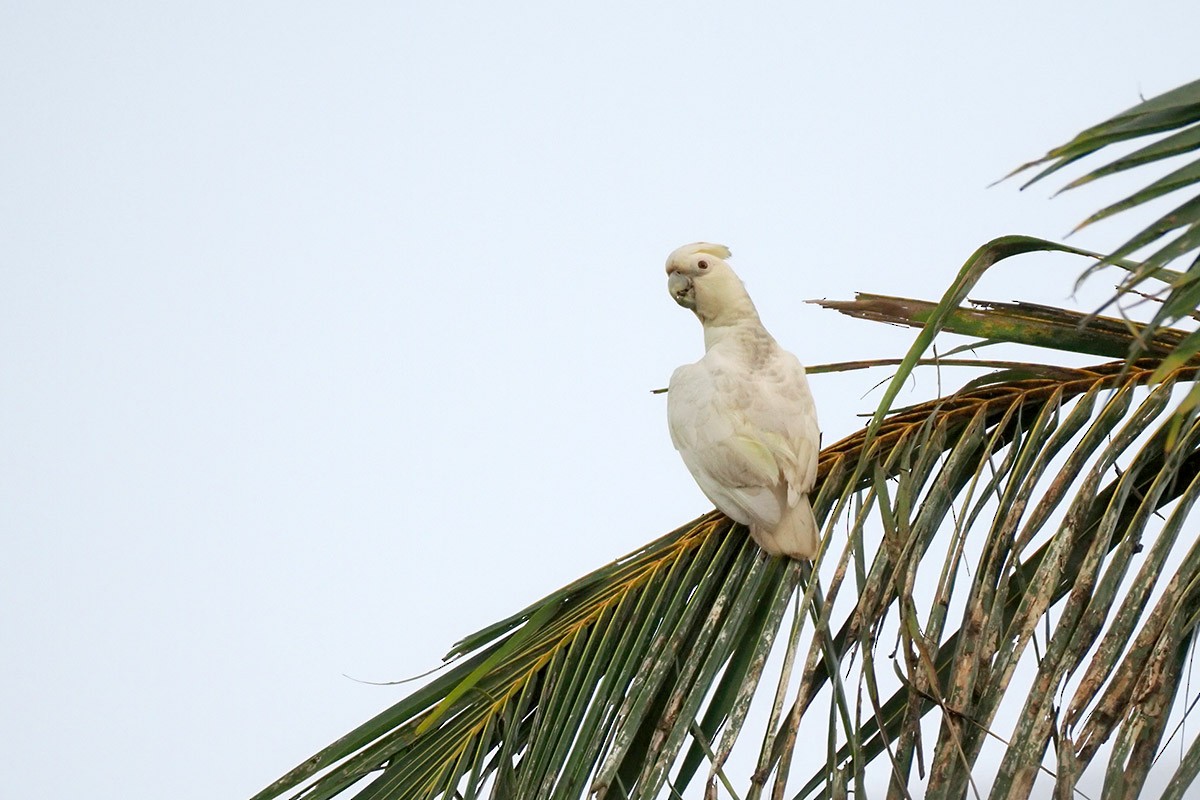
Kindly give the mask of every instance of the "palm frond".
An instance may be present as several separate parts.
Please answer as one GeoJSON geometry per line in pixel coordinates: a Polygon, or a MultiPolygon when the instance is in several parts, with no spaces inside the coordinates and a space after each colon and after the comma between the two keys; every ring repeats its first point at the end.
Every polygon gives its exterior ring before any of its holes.
{"type": "MultiPolygon", "coordinates": [[[[940,324],[942,331],[980,338],[983,343],[1014,343],[1110,358],[1124,358],[1135,341],[1144,339],[1146,354],[1162,357],[1172,354],[1187,337],[1182,331],[1163,327],[1145,336],[1142,326],[1127,319],[1090,315],[1064,309],[1023,302],[1009,303],[974,300],[969,301],[974,308],[955,307],[942,317],[940,324]]],[[[810,302],[850,316],[880,322],[923,328],[934,322],[939,305],[926,301],[858,292],[854,301],[815,300],[810,302]]]]}
{"type": "MultiPolygon", "coordinates": [[[[1105,796],[1135,796],[1158,768],[1169,781],[1165,797],[1182,797],[1200,774],[1200,736],[1182,725],[1197,699],[1180,690],[1200,617],[1200,546],[1183,535],[1200,489],[1200,334],[1167,327],[1200,305],[1200,271],[1171,272],[1163,265],[1199,247],[1200,207],[1175,217],[1191,228],[1141,263],[1115,258],[1028,237],[1002,237],[976,250],[938,303],[875,295],[819,304],[852,316],[920,329],[904,357],[816,367],[814,373],[882,365],[896,369],[868,426],[822,450],[814,509],[823,526],[824,549],[813,565],[768,558],[725,516],[712,511],[454,645],[444,669],[422,687],[296,767],[252,799],[356,797],[371,800],[454,798],[649,798],[696,796],[783,800],[886,791],[889,797],[1030,797],[1053,781],[1055,797],[1071,797],[1083,781],[1103,778],[1105,796]],[[1124,291],[1153,276],[1169,285],[1162,306],[1144,323],[1024,303],[966,302],[981,276],[1010,257],[1057,250],[1128,269],[1124,291]],[[946,332],[973,338],[948,354],[999,343],[1115,360],[1083,367],[1053,362],[929,358],[933,343],[946,332]],[[944,396],[896,409],[898,392],[919,366],[952,364],[989,371],[944,396]],[[1177,764],[1162,763],[1168,740],[1181,743],[1177,764]],[[762,718],[761,736],[748,736],[750,720],[762,718]]],[[[1037,180],[1112,143],[1159,133],[1169,134],[1071,185],[1200,149],[1200,82],[1134,107],[1050,153],[1037,180]]],[[[1200,174],[1182,168],[1128,204],[1199,181],[1200,174]]],[[[1161,226],[1133,238],[1146,246],[1161,239],[1161,226]]]]}
{"type": "MultiPolygon", "coordinates": [[[[1076,161],[1088,157],[1109,146],[1151,136],[1162,136],[1141,148],[1094,169],[1064,186],[1060,192],[1138,167],[1184,157],[1200,150],[1200,81],[1195,81],[1143,102],[1102,123],[1085,130],[1069,142],[1018,168],[1012,175],[1040,165],[1047,165],[1023,186],[1037,182],[1076,161]]],[[[1200,302],[1200,260],[1193,259],[1184,271],[1168,270],[1169,263],[1189,257],[1200,248],[1200,195],[1190,195],[1082,274],[1081,281],[1106,265],[1118,265],[1128,271],[1111,302],[1152,280],[1163,290],[1150,293],[1163,299],[1158,311],[1145,327],[1148,333],[1194,313],[1200,302]],[[1149,254],[1134,261],[1128,260],[1135,252],[1153,248],[1149,254]]],[[[1185,190],[1200,183],[1200,159],[1190,160],[1128,197],[1112,203],[1081,222],[1076,230],[1175,192],[1185,190]]],[[[1185,360],[1200,350],[1200,342],[1188,342],[1181,357],[1185,360]]]]}
{"type": "MultiPolygon", "coordinates": [[[[852,649],[873,657],[889,614],[894,614],[904,655],[904,687],[878,702],[878,712],[852,726],[833,761],[840,768],[892,748],[895,764],[913,764],[920,718],[936,709],[943,718],[927,789],[957,793],[970,772],[1014,668],[1048,607],[1069,595],[1099,602],[1066,575],[1096,574],[1111,551],[1126,543],[1109,572],[1124,570],[1152,511],[1183,495],[1200,469],[1192,438],[1166,453],[1160,429],[1120,477],[1103,484],[1115,463],[1168,408],[1174,383],[1195,378],[1194,367],[1159,384],[1129,416],[1133,392],[1153,375],[1158,363],[1150,359],[1131,366],[1121,362],[979,387],[893,414],[872,437],[864,431],[824,449],[816,510],[829,529],[842,522],[853,530],[821,606],[837,607],[847,564],[867,552],[862,534],[877,514],[887,521],[877,554],[864,564],[852,610],[838,627],[822,616],[796,697],[768,746],[767,775],[787,750],[811,703],[852,649]],[[949,524],[957,540],[988,513],[995,517],[958,630],[942,636],[949,619],[944,601],[918,610],[911,593],[935,537],[949,524]],[[1069,499],[1068,522],[1027,558],[1019,558],[1069,499]],[[1029,508],[1034,486],[1061,453],[1070,453],[1036,506],[1029,508]],[[858,464],[875,465],[855,484],[858,464]],[[1082,474],[1084,486],[1072,499],[1069,490],[1082,474]]],[[[727,757],[793,594],[805,581],[799,564],[765,558],[737,527],[714,511],[456,646],[453,666],[439,679],[317,755],[255,798],[282,796],[312,779],[303,797],[331,797],[371,774],[376,775],[359,797],[384,798],[475,796],[490,785],[499,797],[657,797],[677,764],[674,792],[684,791],[723,733],[722,754],[727,757]]],[[[1030,697],[1026,720],[1046,720],[1041,701],[1077,664],[1051,667],[1030,697]]],[[[938,597],[950,597],[966,552],[959,540],[941,561],[938,597]]],[[[828,790],[835,774],[825,769],[809,778],[801,797],[828,790]]],[[[1127,610],[1108,639],[1127,642],[1139,615],[1127,610]]],[[[1045,665],[1081,624],[1074,616],[1051,641],[1045,665]]],[[[1020,735],[1024,747],[1045,746],[1044,724],[1020,735]]],[[[859,688],[883,683],[864,659],[859,688]]],[[[1104,741],[1112,730],[1088,728],[1085,742],[1104,741]]],[[[1111,606],[1117,584],[1110,578],[1104,598],[1111,606]]],[[[1085,608],[1079,600],[1062,614],[1080,615],[1085,608]]],[[[1164,538],[1154,551],[1160,559],[1171,547],[1164,538]]],[[[1092,628],[1107,616],[1091,607],[1092,628]]]]}

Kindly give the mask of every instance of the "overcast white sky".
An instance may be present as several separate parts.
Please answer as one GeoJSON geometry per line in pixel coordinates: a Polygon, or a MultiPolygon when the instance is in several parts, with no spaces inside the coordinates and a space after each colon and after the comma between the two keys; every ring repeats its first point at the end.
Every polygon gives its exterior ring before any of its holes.
{"type": "MultiPolygon", "coordinates": [[[[708,509],[665,433],[665,400],[648,393],[702,351],[699,324],[667,297],[662,264],[669,250],[698,238],[727,244],[770,330],[809,364],[901,352],[910,333],[843,319],[800,301],[869,291],[935,298],[975,247],[1007,232],[1058,238],[1110,196],[1107,189],[1049,201],[1050,188],[984,187],[1013,167],[1138,100],[1196,78],[1200,7],[1176,2],[963,4],[655,3],[5,3],[0,16],[0,516],[7,574],[0,584],[0,765],[7,797],[244,798],[409,690],[352,682],[403,678],[433,667],[452,642],[708,509]]],[[[1009,267],[977,295],[1065,303],[1077,263],[1052,259],[1009,267]]],[[[874,377],[813,378],[827,442],[856,429],[874,377]]],[[[1128,229],[1116,227],[1072,240],[1099,249],[1128,229]]]]}

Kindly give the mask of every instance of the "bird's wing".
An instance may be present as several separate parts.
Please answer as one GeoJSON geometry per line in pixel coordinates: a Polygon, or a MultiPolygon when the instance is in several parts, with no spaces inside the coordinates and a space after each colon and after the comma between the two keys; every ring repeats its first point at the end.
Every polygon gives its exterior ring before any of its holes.
{"type": "Polygon", "coordinates": [[[744,413],[745,424],[749,430],[757,432],[761,442],[776,460],[789,488],[789,505],[795,505],[796,493],[808,492],[814,486],[820,443],[820,435],[814,403],[803,366],[793,354],[776,347],[765,366],[755,371],[748,406],[744,413]]]}

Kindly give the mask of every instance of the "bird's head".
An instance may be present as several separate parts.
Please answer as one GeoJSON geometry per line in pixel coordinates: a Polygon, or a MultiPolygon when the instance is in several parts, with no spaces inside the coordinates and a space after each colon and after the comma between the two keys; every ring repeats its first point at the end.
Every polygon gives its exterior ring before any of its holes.
{"type": "Polygon", "coordinates": [[[720,324],[718,318],[755,312],[740,280],[726,261],[732,254],[725,245],[701,242],[682,246],[671,253],[667,260],[668,290],[673,299],[680,305],[693,311],[705,325],[711,323],[720,324]]]}
{"type": "Polygon", "coordinates": [[[733,273],[725,260],[731,256],[730,250],[724,245],[700,242],[682,246],[671,253],[666,262],[666,271],[668,275],[668,290],[672,297],[679,305],[695,311],[697,307],[697,286],[701,286],[701,293],[705,287],[724,281],[718,279],[713,281],[713,276],[721,275],[722,279],[733,273]]]}

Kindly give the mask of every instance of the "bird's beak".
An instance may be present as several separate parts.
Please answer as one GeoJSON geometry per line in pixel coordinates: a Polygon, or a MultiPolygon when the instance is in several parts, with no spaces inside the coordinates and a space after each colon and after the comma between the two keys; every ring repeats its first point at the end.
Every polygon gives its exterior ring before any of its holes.
{"type": "Polygon", "coordinates": [[[695,310],[695,295],[693,282],[691,278],[676,271],[672,271],[669,275],[668,282],[668,290],[673,299],[680,305],[691,310],[695,310]]]}

